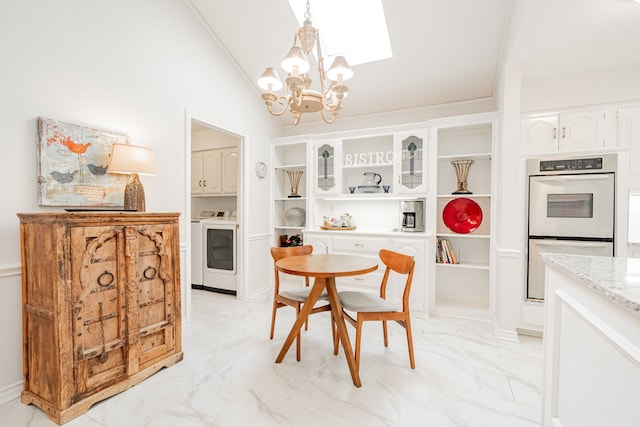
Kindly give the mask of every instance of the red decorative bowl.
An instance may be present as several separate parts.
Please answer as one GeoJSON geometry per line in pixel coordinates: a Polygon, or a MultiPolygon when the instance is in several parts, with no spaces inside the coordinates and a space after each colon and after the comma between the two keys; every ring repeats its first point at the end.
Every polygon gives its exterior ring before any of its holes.
{"type": "Polygon", "coordinates": [[[452,200],[444,207],[442,215],[444,224],[453,232],[463,234],[469,233],[477,229],[480,225],[482,221],[482,208],[474,201],[467,198],[458,198],[452,200]]]}

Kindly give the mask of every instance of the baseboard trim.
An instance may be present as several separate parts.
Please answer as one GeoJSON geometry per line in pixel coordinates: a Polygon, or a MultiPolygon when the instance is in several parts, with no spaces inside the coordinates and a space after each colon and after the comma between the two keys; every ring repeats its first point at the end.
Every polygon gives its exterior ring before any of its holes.
{"type": "Polygon", "coordinates": [[[23,383],[24,382],[20,381],[13,384],[6,386],[0,390],[0,405],[20,397],[20,394],[23,388],[23,383]]]}

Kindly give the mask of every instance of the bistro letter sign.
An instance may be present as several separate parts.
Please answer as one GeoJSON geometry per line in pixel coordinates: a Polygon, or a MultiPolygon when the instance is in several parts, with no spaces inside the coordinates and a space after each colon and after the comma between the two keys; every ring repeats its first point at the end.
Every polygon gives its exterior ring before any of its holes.
{"type": "Polygon", "coordinates": [[[379,165],[387,165],[392,164],[393,160],[393,152],[391,151],[384,152],[380,151],[375,152],[369,152],[353,154],[345,154],[345,159],[344,166],[356,166],[379,165]]]}

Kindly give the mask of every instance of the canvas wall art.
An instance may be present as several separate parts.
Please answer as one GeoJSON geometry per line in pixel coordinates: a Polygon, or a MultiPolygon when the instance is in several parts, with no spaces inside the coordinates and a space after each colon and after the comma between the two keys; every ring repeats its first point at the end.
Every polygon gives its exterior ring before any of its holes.
{"type": "Polygon", "coordinates": [[[39,203],[42,206],[91,207],[123,207],[123,197],[128,175],[106,173],[113,143],[129,143],[128,136],[45,118],[38,118],[39,203]]]}

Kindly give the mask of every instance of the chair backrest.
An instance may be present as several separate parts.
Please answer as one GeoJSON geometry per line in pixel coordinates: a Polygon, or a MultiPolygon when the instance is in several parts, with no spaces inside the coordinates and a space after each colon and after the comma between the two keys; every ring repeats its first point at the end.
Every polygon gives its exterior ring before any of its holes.
{"type": "MultiPolygon", "coordinates": [[[[270,250],[271,255],[274,261],[275,281],[275,292],[278,293],[279,289],[279,271],[275,267],[275,262],[283,258],[290,257],[290,256],[307,255],[311,254],[313,251],[313,246],[309,245],[304,245],[302,246],[280,247],[271,247],[270,250]]],[[[309,278],[305,276],[305,285],[309,287],[309,278]]]]}
{"type": "Polygon", "coordinates": [[[380,296],[385,299],[386,293],[387,281],[392,270],[402,275],[407,275],[403,293],[403,311],[408,311],[409,307],[409,296],[414,272],[415,266],[415,260],[413,256],[406,255],[399,253],[383,249],[380,249],[379,254],[380,258],[386,267],[382,281],[380,291],[380,296]]]}

